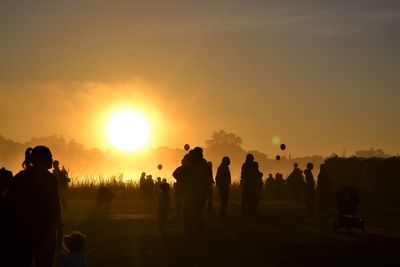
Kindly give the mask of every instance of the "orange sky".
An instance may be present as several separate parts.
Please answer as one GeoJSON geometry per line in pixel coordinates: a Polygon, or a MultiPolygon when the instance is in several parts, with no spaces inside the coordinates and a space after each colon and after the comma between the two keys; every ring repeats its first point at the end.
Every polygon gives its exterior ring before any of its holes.
{"type": "Polygon", "coordinates": [[[183,143],[203,145],[215,130],[224,129],[243,137],[245,149],[256,149],[273,155],[276,149],[271,142],[273,136],[280,136],[294,155],[341,153],[344,147],[349,154],[359,149],[374,147],[383,149],[388,153],[395,154],[400,151],[399,62],[399,5],[390,1],[350,1],[325,4],[313,1],[297,1],[281,3],[281,1],[220,3],[220,2],[201,3],[193,1],[171,3],[123,1],[108,3],[101,1],[84,1],[45,3],[2,1],[0,11],[1,40],[0,49],[0,134],[18,141],[27,141],[30,137],[56,133],[75,139],[89,147],[107,148],[105,124],[109,114],[121,107],[132,107],[148,116],[154,129],[151,146],[182,147],[183,143]]]}

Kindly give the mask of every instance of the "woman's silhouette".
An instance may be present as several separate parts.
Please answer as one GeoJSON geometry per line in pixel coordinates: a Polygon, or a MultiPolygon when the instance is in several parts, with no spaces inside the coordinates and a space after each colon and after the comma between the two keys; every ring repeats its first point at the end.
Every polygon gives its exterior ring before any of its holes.
{"type": "Polygon", "coordinates": [[[62,225],[57,183],[55,177],[48,171],[52,166],[52,155],[49,149],[44,146],[38,146],[33,149],[29,147],[25,153],[25,160],[23,163],[23,170],[16,175],[11,184],[7,196],[8,217],[10,223],[9,228],[11,236],[10,245],[12,250],[10,254],[10,260],[11,266],[30,266],[34,258],[37,266],[52,266],[53,262],[54,251],[57,243],[62,237],[62,225]]]}

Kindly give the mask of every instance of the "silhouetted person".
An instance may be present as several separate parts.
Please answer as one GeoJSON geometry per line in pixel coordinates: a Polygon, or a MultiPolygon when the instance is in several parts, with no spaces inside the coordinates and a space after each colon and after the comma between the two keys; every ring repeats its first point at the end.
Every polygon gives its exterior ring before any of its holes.
{"type": "Polygon", "coordinates": [[[85,235],[80,232],[76,231],[71,234],[64,236],[64,239],[63,239],[65,251],[61,254],[61,261],[62,267],[87,267],[87,263],[86,259],[85,254],[84,255],[87,240],[85,235]]]}
{"type": "MultiPolygon", "coordinates": [[[[62,239],[62,226],[60,206],[56,178],[48,171],[52,166],[52,155],[49,149],[44,146],[38,146],[33,149],[29,147],[25,153],[25,160],[23,163],[24,170],[18,173],[14,178],[5,197],[7,208],[6,212],[9,225],[10,246],[12,249],[9,254],[11,266],[30,266],[34,258],[38,267],[52,266],[53,258],[56,245],[56,238],[58,238],[58,244],[61,245],[62,239]]],[[[4,263],[4,257],[1,262],[4,263]]]]}
{"type": "Polygon", "coordinates": [[[314,191],[315,183],[314,178],[312,173],[313,165],[312,163],[307,163],[307,167],[305,171],[304,170],[305,178],[304,196],[304,200],[305,206],[307,211],[311,212],[314,211],[315,197],[314,191]]]}
{"type": "Polygon", "coordinates": [[[145,198],[145,194],[146,188],[145,190],[146,184],[146,173],[144,172],[142,172],[139,180],[139,189],[142,200],[146,199],[145,198]]]}
{"type": "Polygon", "coordinates": [[[254,161],[254,157],[252,154],[248,154],[245,161],[242,166],[241,170],[240,185],[242,187],[241,206],[241,211],[243,216],[247,216],[249,213],[249,205],[251,200],[250,200],[252,192],[251,189],[251,184],[252,176],[254,176],[253,167],[252,168],[254,161]]]}
{"type": "Polygon", "coordinates": [[[6,168],[1,168],[0,171],[0,198],[4,191],[4,194],[6,194],[5,190],[7,190],[13,178],[13,175],[11,171],[4,169],[6,168]]]}
{"type": "Polygon", "coordinates": [[[147,205],[153,206],[155,203],[156,198],[155,197],[155,185],[152,175],[147,175],[146,179],[144,183],[144,199],[147,205]]]}
{"type": "Polygon", "coordinates": [[[217,170],[216,179],[216,185],[219,191],[220,199],[220,213],[221,217],[226,215],[226,210],[228,202],[231,180],[231,175],[229,167],[230,163],[230,158],[225,156],[217,170]]]}
{"type": "Polygon", "coordinates": [[[159,187],[162,182],[162,181],[161,177],[157,177],[155,184],[155,190],[158,196],[158,194],[159,194],[161,190],[160,191],[160,187],[159,187]]]}
{"type": "Polygon", "coordinates": [[[208,214],[212,214],[213,212],[213,184],[215,183],[213,177],[212,162],[208,161],[210,176],[211,178],[209,182],[208,181],[207,196],[207,201],[206,199],[207,207],[207,212],[208,214]]]}
{"type": "Polygon", "coordinates": [[[96,200],[99,207],[105,207],[108,209],[113,199],[114,199],[115,193],[112,192],[110,188],[109,188],[104,185],[100,185],[99,190],[98,188],[97,196],[96,200]]]}
{"type": "Polygon", "coordinates": [[[240,184],[242,188],[242,196],[241,205],[242,215],[247,217],[250,216],[254,216],[256,211],[257,201],[257,196],[259,192],[260,188],[260,183],[259,181],[260,177],[260,173],[258,169],[258,164],[254,161],[254,157],[252,154],[248,154],[245,161],[242,166],[241,173],[240,184]]]}
{"type": "Polygon", "coordinates": [[[318,210],[320,212],[329,212],[330,210],[332,195],[332,186],[331,179],[327,171],[326,165],[321,163],[320,167],[320,171],[318,175],[317,188],[318,197],[319,201],[318,210]]]}
{"type": "Polygon", "coordinates": [[[265,192],[267,199],[271,200],[275,199],[276,191],[276,185],[275,180],[272,174],[270,173],[268,177],[265,182],[265,192]]]}
{"type": "Polygon", "coordinates": [[[170,191],[170,187],[168,183],[161,183],[159,186],[161,192],[159,193],[158,200],[158,219],[159,231],[162,233],[166,232],[165,231],[165,226],[167,221],[168,215],[171,209],[171,204],[169,192],[170,191]]]}
{"type": "Polygon", "coordinates": [[[183,212],[184,228],[186,234],[192,234],[194,227],[200,233],[202,230],[202,215],[209,187],[209,183],[212,178],[210,172],[209,165],[203,157],[203,151],[200,147],[196,147],[189,152],[189,164],[184,167],[183,181],[184,187],[184,208],[183,212]]]}
{"type": "Polygon", "coordinates": [[[59,197],[61,202],[62,208],[64,210],[68,210],[68,208],[65,197],[65,193],[68,187],[68,183],[70,182],[70,178],[68,177],[68,173],[63,166],[62,171],[59,167],[59,161],[55,160],[54,162],[53,160],[53,172],[52,172],[55,177],[57,181],[59,197]]]}
{"type": "Polygon", "coordinates": [[[152,175],[148,175],[146,179],[146,190],[148,195],[152,195],[154,191],[155,185],[154,181],[152,177],[152,175]]]}
{"type": "Polygon", "coordinates": [[[263,185],[263,179],[262,181],[263,173],[259,171],[259,166],[258,162],[254,162],[254,167],[256,170],[256,185],[254,202],[252,206],[252,208],[251,215],[254,216],[258,215],[258,207],[261,197],[263,185]]]}
{"type": "MultiPolygon", "coordinates": [[[[0,171],[0,215],[1,213],[0,217],[0,236],[2,236],[2,232],[4,231],[8,231],[7,227],[6,222],[3,216],[5,216],[4,211],[6,207],[5,196],[6,196],[9,189],[9,187],[13,179],[13,175],[11,171],[6,170],[5,168],[1,168],[0,171]]],[[[0,251],[3,251],[2,246],[0,246],[0,251]]],[[[0,259],[1,257],[1,252],[0,253],[0,259]]]]}
{"type": "Polygon", "coordinates": [[[174,198],[176,215],[177,217],[181,217],[182,213],[184,196],[184,187],[183,183],[184,177],[184,166],[188,165],[189,163],[189,155],[185,155],[183,159],[181,161],[181,166],[178,167],[172,174],[176,181],[174,184],[174,198]]]}
{"type": "Polygon", "coordinates": [[[286,186],[284,178],[283,180],[283,175],[280,173],[276,173],[275,176],[275,181],[276,195],[276,199],[280,200],[285,199],[286,199],[286,186]]]}
{"type": "Polygon", "coordinates": [[[293,200],[297,202],[301,200],[303,194],[304,188],[304,183],[302,171],[299,167],[298,169],[298,163],[294,163],[294,168],[292,172],[288,177],[286,181],[288,185],[291,195],[292,200],[293,200]]]}

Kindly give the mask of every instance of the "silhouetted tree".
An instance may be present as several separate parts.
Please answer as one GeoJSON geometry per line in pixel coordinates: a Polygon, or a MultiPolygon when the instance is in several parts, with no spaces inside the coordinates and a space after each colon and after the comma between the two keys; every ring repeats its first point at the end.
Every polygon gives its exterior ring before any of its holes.
{"type": "Polygon", "coordinates": [[[215,164],[219,164],[221,159],[225,156],[229,157],[232,163],[231,172],[233,177],[238,177],[240,173],[239,165],[242,160],[246,155],[246,151],[241,147],[242,143],[242,139],[234,133],[228,133],[223,130],[218,131],[214,133],[211,139],[206,141],[205,153],[208,159],[215,164]]]}
{"type": "Polygon", "coordinates": [[[233,133],[227,133],[227,132],[223,130],[219,130],[218,132],[214,132],[212,136],[212,139],[206,141],[206,145],[209,146],[217,145],[228,144],[232,145],[241,146],[242,145],[242,141],[241,137],[238,136],[233,133]]]}
{"type": "Polygon", "coordinates": [[[386,158],[391,156],[386,154],[385,153],[382,149],[377,149],[371,148],[368,150],[360,150],[355,152],[355,154],[357,157],[372,158],[370,157],[382,158],[386,158]]]}

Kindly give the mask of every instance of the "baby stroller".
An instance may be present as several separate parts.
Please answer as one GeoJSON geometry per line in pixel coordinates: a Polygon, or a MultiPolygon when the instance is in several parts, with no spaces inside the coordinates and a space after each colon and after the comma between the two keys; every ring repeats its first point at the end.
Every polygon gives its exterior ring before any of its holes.
{"type": "Polygon", "coordinates": [[[359,202],[359,195],[357,189],[353,187],[342,187],[337,190],[336,195],[336,199],[338,207],[338,214],[336,219],[334,222],[334,233],[341,227],[345,227],[350,232],[352,227],[357,227],[364,233],[364,222],[361,218],[354,216],[355,212],[357,209],[359,202]]]}

